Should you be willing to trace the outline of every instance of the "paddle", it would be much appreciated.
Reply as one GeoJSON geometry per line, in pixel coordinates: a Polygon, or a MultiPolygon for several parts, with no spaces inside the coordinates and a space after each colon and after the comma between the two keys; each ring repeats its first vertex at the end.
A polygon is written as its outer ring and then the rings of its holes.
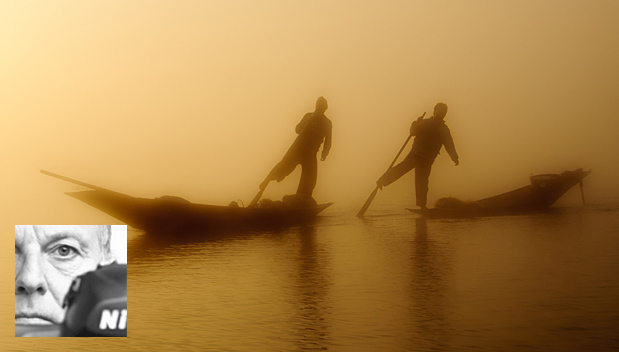
{"type": "MultiPolygon", "coordinates": [[[[264,189],[261,189],[252,200],[248,207],[254,207],[258,202],[262,196],[264,191],[264,189]]],[[[265,188],[266,190],[266,187],[265,188]]]]}
{"type": "MultiPolygon", "coordinates": [[[[378,190],[379,190],[379,186],[377,185],[359,211],[357,215],[357,217],[363,217],[376,195],[378,190]]],[[[409,135],[399,151],[398,152],[394,159],[391,163],[388,169],[391,169],[408,143],[412,136],[413,135],[409,135]]],[[[419,121],[424,117],[426,113],[424,111],[423,115],[418,118],[418,122],[419,121]]]]}

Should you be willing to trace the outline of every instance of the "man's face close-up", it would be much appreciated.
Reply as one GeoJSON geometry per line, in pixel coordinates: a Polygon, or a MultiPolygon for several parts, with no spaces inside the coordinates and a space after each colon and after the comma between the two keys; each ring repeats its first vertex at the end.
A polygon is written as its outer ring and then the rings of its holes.
{"type": "Polygon", "coordinates": [[[16,225],[15,230],[15,323],[39,325],[48,324],[61,324],[65,315],[62,306],[63,300],[74,278],[88,271],[94,270],[104,257],[98,236],[104,229],[100,226],[16,225]]]}

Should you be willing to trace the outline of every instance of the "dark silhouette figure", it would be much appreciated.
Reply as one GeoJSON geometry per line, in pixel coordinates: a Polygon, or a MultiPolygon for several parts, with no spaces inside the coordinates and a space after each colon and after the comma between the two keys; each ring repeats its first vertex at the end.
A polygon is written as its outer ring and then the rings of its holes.
{"type": "Polygon", "coordinates": [[[317,179],[317,163],[316,154],[324,140],[324,144],[321,155],[321,160],[325,160],[329,153],[331,147],[332,131],[332,123],[324,114],[328,107],[327,100],[323,97],[319,97],[316,102],[315,111],[304,115],[304,116],[296,127],[297,138],[282,159],[272,170],[265,179],[259,186],[261,191],[265,189],[269,182],[273,180],[280,182],[287,176],[293,172],[297,165],[301,165],[302,171],[298,188],[296,193],[311,196],[315,187],[317,179]]]}
{"type": "Polygon", "coordinates": [[[415,136],[412,149],[404,160],[400,163],[389,169],[381,176],[377,182],[377,186],[381,188],[392,183],[412,169],[415,168],[415,182],[416,204],[425,210],[426,208],[429,178],[432,165],[442,146],[444,145],[447,152],[457,167],[459,164],[459,158],[449,129],[445,123],[444,118],[448,109],[446,104],[442,103],[435,104],[433,116],[428,119],[419,118],[411,124],[410,131],[411,136],[415,136]]]}

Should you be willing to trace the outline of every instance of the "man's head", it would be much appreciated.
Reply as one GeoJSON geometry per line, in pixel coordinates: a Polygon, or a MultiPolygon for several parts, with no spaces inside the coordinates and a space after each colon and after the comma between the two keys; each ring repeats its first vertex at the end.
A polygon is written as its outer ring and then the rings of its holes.
{"type": "Polygon", "coordinates": [[[434,112],[433,116],[439,120],[440,121],[442,121],[446,115],[447,113],[448,108],[447,105],[441,102],[440,102],[436,104],[434,108],[434,112]]]}
{"type": "Polygon", "coordinates": [[[15,324],[60,324],[64,317],[62,303],[72,281],[76,276],[95,269],[100,264],[106,264],[113,261],[110,247],[111,235],[110,225],[85,225],[81,226],[53,225],[16,225],[15,230],[15,324]]]}
{"type": "Polygon", "coordinates": [[[315,107],[316,112],[320,113],[324,113],[328,108],[328,104],[326,99],[322,96],[317,99],[315,107]]]}

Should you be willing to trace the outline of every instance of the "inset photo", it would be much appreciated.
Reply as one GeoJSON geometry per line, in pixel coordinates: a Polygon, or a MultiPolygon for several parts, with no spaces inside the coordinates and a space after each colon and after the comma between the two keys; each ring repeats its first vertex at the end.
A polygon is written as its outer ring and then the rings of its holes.
{"type": "Polygon", "coordinates": [[[84,337],[91,336],[96,337],[127,336],[127,268],[126,247],[127,227],[123,225],[15,225],[15,337],[41,336],[84,337]]]}

